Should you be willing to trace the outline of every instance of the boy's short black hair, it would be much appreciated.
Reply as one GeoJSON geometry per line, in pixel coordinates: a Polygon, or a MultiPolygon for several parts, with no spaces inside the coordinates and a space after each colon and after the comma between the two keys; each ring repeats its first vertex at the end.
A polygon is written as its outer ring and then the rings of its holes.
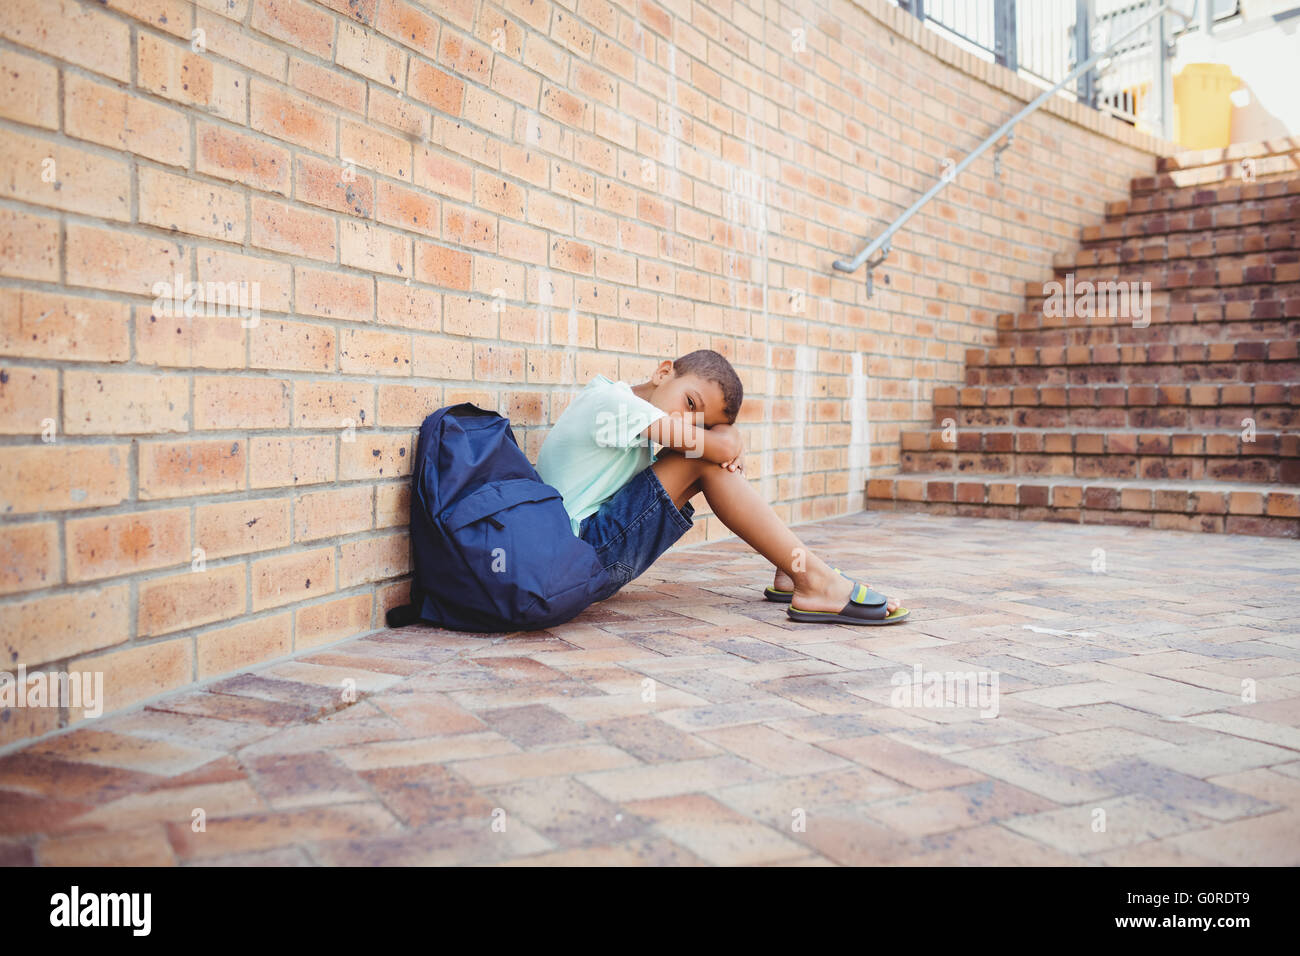
{"type": "Polygon", "coordinates": [[[699,349],[674,360],[674,373],[678,376],[692,374],[704,381],[711,381],[717,383],[722,391],[724,402],[724,411],[728,424],[734,424],[743,401],[743,386],[733,366],[723,355],[711,349],[699,349]]]}

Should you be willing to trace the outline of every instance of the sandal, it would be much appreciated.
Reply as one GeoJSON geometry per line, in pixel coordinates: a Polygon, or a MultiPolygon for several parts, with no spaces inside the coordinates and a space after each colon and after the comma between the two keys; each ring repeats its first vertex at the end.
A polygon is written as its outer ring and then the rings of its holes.
{"type": "MultiPolygon", "coordinates": [[[[782,590],[769,586],[764,589],[764,596],[766,600],[781,603],[790,603],[793,595],[793,589],[789,590],[782,590]]],[[[839,568],[832,568],[835,572],[847,577],[839,568]]]]}
{"type": "Polygon", "coordinates": [[[911,612],[899,606],[891,615],[887,613],[887,598],[859,583],[844,608],[837,612],[808,611],[795,608],[792,604],[786,611],[791,620],[805,622],[842,623],[858,625],[882,625],[896,623],[905,619],[911,612]]]}

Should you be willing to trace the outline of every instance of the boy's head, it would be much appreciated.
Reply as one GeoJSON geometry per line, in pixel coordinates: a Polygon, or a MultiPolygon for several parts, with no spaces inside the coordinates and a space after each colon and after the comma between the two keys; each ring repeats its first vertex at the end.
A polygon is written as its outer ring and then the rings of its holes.
{"type": "Polygon", "coordinates": [[[737,374],[728,360],[716,351],[701,348],[674,360],[663,360],[651,375],[650,382],[654,389],[649,398],[651,403],[669,413],[678,411],[690,414],[703,411],[703,425],[708,428],[718,424],[735,424],[743,399],[743,387],[737,374]]]}

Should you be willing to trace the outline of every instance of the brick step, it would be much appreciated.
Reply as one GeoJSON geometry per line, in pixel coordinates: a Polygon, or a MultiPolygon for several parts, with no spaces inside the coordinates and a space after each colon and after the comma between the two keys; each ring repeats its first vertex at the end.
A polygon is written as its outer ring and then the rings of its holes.
{"type": "Polygon", "coordinates": [[[966,369],[964,386],[987,387],[1056,386],[1070,387],[1089,386],[1171,385],[1186,386],[1249,384],[1253,385],[1272,384],[1288,385],[1300,380],[1300,362],[1225,362],[1221,363],[1179,363],[1156,365],[1100,365],[1090,364],[1074,366],[1005,366],[983,369],[966,369]]]}
{"type": "Polygon", "coordinates": [[[1255,432],[1251,441],[1243,437],[1243,430],[1180,431],[1172,430],[1109,429],[1096,432],[1022,428],[983,428],[957,431],[953,441],[945,441],[945,431],[936,429],[902,431],[901,446],[904,452],[944,452],[1006,454],[1184,456],[1202,456],[1219,458],[1256,457],[1295,460],[1300,467],[1300,432],[1255,432]]]}
{"type": "Polygon", "coordinates": [[[1300,152],[1289,151],[1241,158],[1250,158],[1250,170],[1244,168],[1240,159],[1157,173],[1153,176],[1136,177],[1131,180],[1131,196],[1141,196],[1167,190],[1185,189],[1191,187],[1212,187],[1219,184],[1238,182],[1246,183],[1252,177],[1256,183],[1272,180],[1279,177],[1293,177],[1300,174],[1300,152]]]}
{"type": "Polygon", "coordinates": [[[1300,413],[1293,407],[1273,405],[1245,406],[1196,406],[1172,405],[1120,405],[1101,407],[1066,407],[1054,405],[980,406],[942,406],[935,408],[931,424],[941,428],[949,418],[962,429],[992,427],[1101,429],[1122,428],[1145,429],[1222,429],[1241,428],[1247,420],[1254,421],[1257,429],[1291,432],[1300,431],[1300,413]]]}
{"type": "Polygon", "coordinates": [[[1264,384],[1234,384],[1164,385],[1036,386],[941,387],[934,389],[932,427],[943,427],[951,419],[959,428],[1140,429],[1236,430],[1252,420],[1257,431],[1300,432],[1300,385],[1264,384]]]}
{"type": "MultiPolygon", "coordinates": [[[[1216,346],[1112,346],[1080,347],[1037,350],[1044,361],[985,365],[968,363],[964,373],[964,386],[1032,386],[1173,385],[1294,383],[1300,381],[1300,363],[1293,354],[1286,359],[1273,360],[1233,359],[1218,361],[1174,359],[1175,353],[1207,350],[1216,346]],[[1142,361],[1137,354],[1142,350],[1163,360],[1142,361]],[[1115,361],[1117,351],[1132,361],[1115,361]]],[[[1244,352],[1253,345],[1273,345],[1280,354],[1294,351],[1296,342],[1260,343],[1222,343],[1220,349],[1244,352]]],[[[1010,350],[998,349],[980,353],[1000,357],[1010,350]]],[[[1014,351],[1023,359],[1036,350],[1022,348],[1014,351]]]]}
{"type": "Polygon", "coordinates": [[[1047,369],[1058,366],[1115,365],[1139,364],[1143,365],[1264,362],[1293,362],[1300,357],[1300,342],[1293,338],[1281,338],[1274,340],[1211,342],[1196,342],[1183,344],[1146,342],[1123,344],[1112,343],[1074,346],[998,347],[966,350],[966,369],[1031,368],[1047,369]]]}
{"type": "MultiPolygon", "coordinates": [[[[1156,344],[1169,346],[1200,345],[1245,342],[1265,342],[1300,339],[1300,318],[1287,320],[1267,321],[1218,321],[1152,322],[1152,327],[1136,327],[1130,323],[1051,328],[1002,329],[998,331],[996,344],[992,348],[1008,349],[1041,347],[1054,348],[1076,346],[1145,346],[1156,344]]],[[[1032,320],[1042,321],[1042,316],[1025,316],[1024,322],[1032,320]]],[[[1190,310],[1197,307],[1179,307],[1190,310]]]]}
{"type": "Polygon", "coordinates": [[[1242,428],[1246,420],[1255,421],[1255,428],[1273,431],[1300,432],[1300,414],[1294,407],[1274,405],[1254,405],[1201,406],[1169,404],[1165,405],[1117,405],[1102,407],[1043,405],[989,406],[941,406],[935,408],[931,425],[942,427],[946,419],[954,420],[960,428],[984,428],[988,427],[1101,429],[1122,428],[1145,429],[1223,429],[1242,428]]]}
{"type": "Polygon", "coordinates": [[[1286,194],[1280,196],[1241,202],[1206,203],[1182,209],[1132,212],[1110,218],[1100,224],[1084,227],[1080,233],[1080,240],[1084,246],[1127,239],[1156,238],[1170,238],[1197,231],[1271,226],[1293,224],[1300,218],[1300,196],[1286,194]]]}
{"type": "Polygon", "coordinates": [[[1189,328],[1203,330],[1206,341],[1234,340],[1238,326],[1243,337],[1252,337],[1257,328],[1284,329],[1293,328],[1296,320],[1300,320],[1300,296],[1288,299],[1267,299],[1196,303],[1156,304],[1154,295],[1150,313],[1137,319],[1120,315],[1046,315],[1040,306],[1038,310],[999,314],[997,320],[998,334],[1016,332],[1129,330],[1137,334],[1138,341],[1154,342],[1174,341],[1169,336],[1181,330],[1187,337],[1189,328]]]}
{"type": "MultiPolygon", "coordinates": [[[[1112,264],[1105,263],[1086,265],[1076,263],[1055,267],[1056,276],[1054,281],[1063,285],[1067,275],[1072,275],[1075,289],[1082,282],[1098,283],[1115,282],[1151,282],[1153,296],[1156,290],[1169,291],[1192,288],[1225,287],[1264,283],[1275,284],[1300,283],[1300,250],[1289,248],[1258,252],[1230,253],[1196,258],[1168,259],[1112,264]]],[[[1044,283],[1029,286],[1031,292],[1038,293],[1044,283]]]]}
{"type": "Polygon", "coordinates": [[[1068,408],[1084,406],[1109,407],[1172,405],[1203,407],[1230,406],[1274,406],[1283,407],[1300,406],[1300,384],[1290,383],[1246,383],[1230,384],[1208,383],[1118,384],[990,386],[938,386],[933,389],[932,400],[935,407],[1001,407],[1068,408]]]}
{"type": "Polygon", "coordinates": [[[1083,229],[1080,249],[1053,257],[1055,281],[1029,285],[1022,312],[997,316],[996,344],[967,350],[964,387],[941,386],[933,392],[933,430],[903,432],[899,475],[868,482],[869,507],[1037,520],[1041,519],[1300,537],[1300,169],[1300,139],[1286,139],[1214,151],[1185,152],[1160,163],[1154,176],[1134,179],[1129,200],[1106,205],[1107,221],[1083,229]],[[1253,157],[1252,176],[1240,176],[1242,157],[1253,157]],[[1091,303],[1080,297],[1082,284],[1091,284],[1091,303]]]}
{"type": "Polygon", "coordinates": [[[1266,223],[1249,226],[1228,226],[1153,236],[1123,237],[1095,240],[1080,249],[1054,254],[1052,267],[1059,272],[1068,272],[1092,266],[1119,265],[1158,262],[1196,261],[1215,257],[1300,249],[1300,220],[1277,223],[1266,223]]]}
{"type": "Polygon", "coordinates": [[[1300,137],[1276,137],[1271,139],[1245,143],[1236,143],[1224,148],[1215,148],[1188,150],[1157,158],[1156,173],[1170,173],[1229,163],[1236,165],[1244,158],[1257,158],[1269,156],[1300,153],[1300,137]]]}
{"type": "Polygon", "coordinates": [[[965,474],[994,474],[1006,477],[1058,477],[1088,479],[1199,480],[1266,483],[1300,482],[1300,468],[1276,457],[1220,458],[1204,456],[1154,455],[1094,455],[1002,454],[943,452],[903,452],[901,456],[902,473],[965,474]]]}
{"type": "Polygon", "coordinates": [[[1122,525],[1194,531],[1238,533],[1294,538],[1300,537],[1300,487],[1288,486],[1200,481],[1075,480],[1058,478],[1033,478],[980,474],[913,474],[870,479],[867,484],[868,508],[875,510],[925,511],[950,515],[1122,525]]]}
{"type": "Polygon", "coordinates": [[[1073,295],[1077,311],[1083,308],[1088,286],[1080,285],[1085,282],[1091,284],[1094,311],[1100,311],[1115,295],[1117,307],[1124,306],[1124,296],[1145,293],[1139,283],[1150,283],[1151,306],[1196,302],[1300,298],[1300,254],[1293,250],[1224,258],[1221,266],[1217,258],[1196,262],[1187,260],[1180,264],[1131,264],[1118,269],[1112,266],[1093,266],[1076,271],[1068,284],[1064,273],[1046,281],[1025,284],[1027,312],[1041,310],[1050,297],[1063,303],[1073,295]],[[1263,255],[1265,262],[1246,266],[1243,261],[1263,255]]]}
{"type": "MultiPolygon", "coordinates": [[[[1114,280],[1131,283],[1126,286],[1093,286],[1091,306],[1076,281],[1069,289],[1062,281],[1060,294],[1054,296],[1051,289],[1041,292],[1039,283],[1032,284],[1023,314],[1039,314],[1045,320],[1060,320],[1066,325],[1095,324],[1132,324],[1135,318],[1155,324],[1158,320],[1155,314],[1162,310],[1172,314],[1177,306],[1221,306],[1224,319],[1271,319],[1300,317],[1300,282],[1268,282],[1221,286],[1199,285],[1160,290],[1152,288],[1149,302],[1137,280],[1114,280]],[[1052,314],[1048,314],[1049,297],[1052,314]]],[[[1177,322],[1180,316],[1176,313],[1168,319],[1177,322]]],[[[1213,319],[1220,318],[1211,312],[1205,317],[1213,319]]]]}
{"type": "Polygon", "coordinates": [[[1183,231],[1189,229],[1294,219],[1294,198],[1300,194],[1300,177],[1252,184],[1226,185],[1211,189],[1196,187],[1180,190],[1170,190],[1106,204],[1106,218],[1102,224],[1084,227],[1082,234],[1086,240],[1145,233],[1135,226],[1153,216],[1166,218],[1166,222],[1153,230],[1157,233],[1183,231]]]}
{"type": "Polygon", "coordinates": [[[1300,484],[1300,433],[1257,433],[1253,442],[1243,440],[1241,432],[1194,433],[1121,431],[1085,432],[1034,430],[966,430],[958,431],[953,442],[944,443],[944,431],[902,433],[901,471],[905,473],[966,474],[993,474],[1032,477],[1072,477],[1092,479],[1203,480],[1300,484]]]}

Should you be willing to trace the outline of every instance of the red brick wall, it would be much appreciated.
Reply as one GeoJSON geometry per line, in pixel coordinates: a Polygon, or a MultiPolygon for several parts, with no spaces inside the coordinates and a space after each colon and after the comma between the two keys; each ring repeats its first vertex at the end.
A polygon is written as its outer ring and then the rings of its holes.
{"type": "MultiPolygon", "coordinates": [[[[104,670],[113,710],[178,686],[383,626],[383,612],[406,596],[409,467],[419,424],[432,409],[468,399],[508,414],[531,459],[566,402],[595,372],[637,382],[661,359],[708,346],[731,356],[746,384],[747,469],[786,518],[799,521],[861,509],[866,477],[897,466],[899,426],[926,419],[933,385],[959,382],[965,346],[990,340],[996,313],[1017,308],[1023,292],[1137,174],[1149,174],[1162,145],[1065,103],[1023,125],[998,183],[985,156],[902,234],[869,302],[862,279],[830,269],[883,225],[1031,94],[1029,86],[942,43],[883,0],[764,3],[621,0],[33,0],[0,4],[0,646],[7,668],[104,670]],[[236,313],[171,314],[155,300],[175,276],[207,284],[249,282],[259,295],[257,323],[236,313]]],[[[0,722],[0,743],[50,731],[80,715],[28,709],[0,722]]],[[[728,534],[709,516],[689,540],[728,534]]]]}

